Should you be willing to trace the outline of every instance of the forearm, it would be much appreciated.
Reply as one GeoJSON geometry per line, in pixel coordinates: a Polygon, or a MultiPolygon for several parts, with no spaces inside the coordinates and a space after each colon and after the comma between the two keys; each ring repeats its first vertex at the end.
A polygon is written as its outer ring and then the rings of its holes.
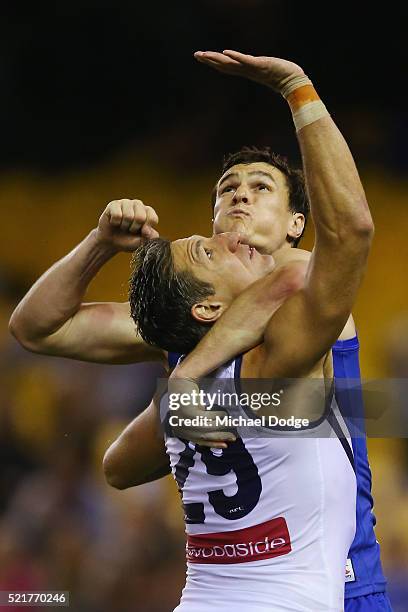
{"type": "Polygon", "coordinates": [[[135,418],[124,430],[108,449],[105,454],[103,461],[103,469],[107,483],[114,488],[123,489],[142,484],[162,477],[170,472],[169,458],[166,453],[163,437],[154,403],[152,402],[147,409],[135,418]]]}
{"type": "Polygon", "coordinates": [[[12,315],[10,322],[10,331],[24,344],[36,343],[55,332],[77,312],[82,302],[89,284],[100,269],[116,252],[111,246],[98,242],[95,229],[78,245],[78,246],[41,276],[18,305],[12,315]]]}
{"type": "Polygon", "coordinates": [[[350,232],[360,232],[370,228],[372,221],[362,185],[352,155],[346,142],[339,130],[330,116],[327,115],[300,129],[297,134],[302,156],[306,183],[311,206],[311,211],[316,233],[316,239],[334,241],[346,239],[350,232]]]}
{"type": "Polygon", "coordinates": [[[127,457],[122,457],[120,449],[116,448],[120,442],[116,441],[112,445],[107,451],[104,457],[103,464],[103,468],[106,481],[111,487],[121,490],[140,485],[157,480],[171,473],[169,461],[167,456],[163,456],[159,462],[146,463],[142,466],[135,467],[129,462],[127,457]]]}
{"type": "Polygon", "coordinates": [[[303,286],[304,276],[306,266],[305,262],[293,262],[276,270],[254,283],[236,299],[195,348],[181,363],[175,371],[175,376],[182,378],[198,378],[206,375],[237,355],[249,350],[263,341],[263,334],[269,320],[274,313],[287,298],[303,286]]]}
{"type": "Polygon", "coordinates": [[[292,112],[302,155],[306,183],[315,230],[315,246],[307,277],[305,298],[323,315],[336,319],[336,326],[344,324],[352,308],[365,268],[373,231],[373,223],[362,185],[351,153],[345,140],[324,106],[307,77],[296,76],[291,82],[296,88],[296,80],[306,82],[288,93],[283,90],[292,112]]]}

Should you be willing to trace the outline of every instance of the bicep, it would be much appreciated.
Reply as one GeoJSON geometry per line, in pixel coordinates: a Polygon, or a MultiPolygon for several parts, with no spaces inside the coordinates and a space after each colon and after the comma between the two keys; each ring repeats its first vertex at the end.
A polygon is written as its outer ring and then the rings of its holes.
{"type": "Polygon", "coordinates": [[[309,302],[304,288],[289,299],[270,320],[265,332],[263,348],[263,358],[260,368],[262,377],[295,377],[307,375],[324,356],[337,339],[348,317],[348,313],[335,317],[325,314],[324,310],[320,312],[316,312],[309,302]]]}
{"type": "Polygon", "coordinates": [[[334,249],[329,261],[321,256],[325,249],[319,244],[313,253],[308,268],[304,288],[286,301],[270,320],[266,329],[264,339],[265,366],[261,368],[265,376],[301,376],[306,374],[331,347],[342,331],[350,315],[364,272],[366,256],[358,246],[354,250],[349,243],[346,254],[341,245],[334,249]]]}
{"type": "Polygon", "coordinates": [[[305,285],[305,299],[307,303],[307,307],[313,314],[315,318],[321,318],[323,322],[326,318],[333,319],[349,316],[355,300],[364,275],[369,247],[368,242],[365,248],[360,245],[360,238],[358,235],[348,239],[346,246],[339,240],[335,248],[331,244],[329,249],[325,240],[316,238],[316,245],[309,263],[305,285]]]}
{"type": "Polygon", "coordinates": [[[83,303],[77,313],[46,339],[43,348],[49,354],[87,361],[106,363],[130,363],[144,361],[164,361],[165,353],[160,349],[152,347],[145,342],[136,331],[135,325],[129,314],[129,303],[83,303]]]}

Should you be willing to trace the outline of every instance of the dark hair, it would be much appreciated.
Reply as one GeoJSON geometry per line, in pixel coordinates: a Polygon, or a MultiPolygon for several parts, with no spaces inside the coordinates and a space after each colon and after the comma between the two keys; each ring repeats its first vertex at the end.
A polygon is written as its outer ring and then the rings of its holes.
{"type": "MultiPolygon", "coordinates": [[[[286,158],[271,151],[269,147],[261,148],[244,146],[239,151],[229,154],[224,157],[221,173],[221,176],[232,167],[239,164],[249,164],[259,162],[264,162],[275,167],[285,175],[289,193],[289,209],[293,212],[303,213],[305,220],[304,228],[301,235],[296,239],[288,237],[287,239],[293,247],[297,246],[303,236],[306,226],[310,208],[305,186],[304,177],[302,170],[290,166],[286,158]]],[[[214,209],[216,198],[218,181],[212,192],[212,208],[214,209]]]]}
{"type": "Polygon", "coordinates": [[[136,250],[132,259],[132,272],[130,280],[129,297],[132,318],[135,322],[138,332],[147,343],[172,352],[186,353],[192,350],[209,329],[210,325],[198,321],[192,316],[191,311],[192,306],[215,292],[212,285],[198,280],[190,273],[186,271],[179,272],[175,270],[169,240],[158,238],[143,242],[136,250]]]}

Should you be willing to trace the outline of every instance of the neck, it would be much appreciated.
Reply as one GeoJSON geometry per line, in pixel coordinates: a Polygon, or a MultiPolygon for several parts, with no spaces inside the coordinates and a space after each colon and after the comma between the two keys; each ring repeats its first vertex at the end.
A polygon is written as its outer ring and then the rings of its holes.
{"type": "Polygon", "coordinates": [[[288,253],[297,249],[293,249],[290,245],[290,243],[285,240],[285,242],[277,249],[273,252],[273,255],[277,264],[282,259],[286,259],[288,253]]]}

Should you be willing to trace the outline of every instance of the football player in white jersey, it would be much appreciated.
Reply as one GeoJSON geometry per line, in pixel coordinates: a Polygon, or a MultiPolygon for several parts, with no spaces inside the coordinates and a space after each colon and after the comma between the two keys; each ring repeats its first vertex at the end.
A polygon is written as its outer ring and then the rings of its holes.
{"type": "MultiPolygon", "coordinates": [[[[184,495],[188,539],[188,579],[178,611],[230,610],[232,605],[238,610],[343,610],[344,567],[354,532],[356,487],[351,459],[340,440],[324,437],[297,439],[278,433],[272,443],[241,436],[218,456],[211,451],[170,437],[166,442],[174,474],[184,495]]],[[[278,58],[257,58],[230,51],[222,53],[198,53],[198,59],[223,71],[245,75],[281,93],[289,103],[298,136],[316,233],[315,247],[303,288],[291,295],[270,319],[260,345],[217,371],[215,377],[284,378],[324,377],[327,354],[347,320],[363,276],[373,232],[372,219],[351,153],[313,86],[299,66],[278,58]]],[[[226,311],[237,296],[254,283],[264,296],[274,283],[275,259],[243,244],[238,233],[232,232],[207,238],[198,236],[171,242],[156,238],[137,249],[130,293],[132,315],[144,340],[169,350],[190,351],[209,328],[226,311]]],[[[259,163],[253,170],[269,193],[278,195],[283,186],[274,170],[259,163]]],[[[237,181],[242,185],[246,169],[238,166],[223,181],[227,189],[237,181]]],[[[181,363],[174,376],[184,377],[190,370],[181,363]]],[[[246,201],[238,212],[245,221],[246,201]]],[[[279,219],[282,224],[293,222],[288,215],[279,219]]]]}

